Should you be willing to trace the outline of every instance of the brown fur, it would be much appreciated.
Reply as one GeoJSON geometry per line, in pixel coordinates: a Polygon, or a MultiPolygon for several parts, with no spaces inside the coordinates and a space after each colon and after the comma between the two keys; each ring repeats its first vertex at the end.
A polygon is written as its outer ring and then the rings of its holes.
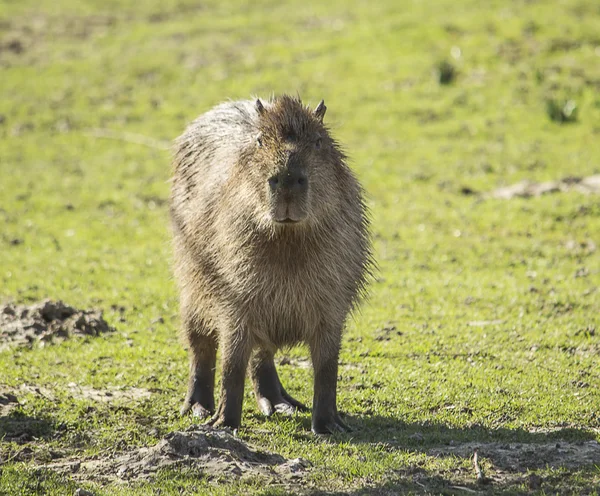
{"type": "Polygon", "coordinates": [[[190,345],[190,382],[182,413],[191,410],[202,418],[214,412],[213,388],[217,346],[221,346],[222,364],[221,396],[211,423],[236,428],[240,424],[245,372],[248,368],[260,408],[267,416],[276,411],[288,413],[305,407],[286,393],[278,378],[272,356],[280,347],[308,343],[314,368],[313,431],[321,433],[347,430],[336,409],[337,364],[343,323],[360,298],[372,266],[367,216],[360,186],[345,162],[345,157],[323,123],[324,104],[312,111],[295,98],[283,95],[268,102],[240,101],[223,103],[196,119],[176,141],[171,206],[175,251],[175,272],[180,288],[183,331],[190,345]]]}

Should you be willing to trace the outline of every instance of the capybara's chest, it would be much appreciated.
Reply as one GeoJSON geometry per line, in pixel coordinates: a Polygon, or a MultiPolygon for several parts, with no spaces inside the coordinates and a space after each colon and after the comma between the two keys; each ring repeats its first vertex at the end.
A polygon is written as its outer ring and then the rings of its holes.
{"type": "Polygon", "coordinates": [[[268,263],[264,263],[253,272],[245,294],[241,295],[239,313],[247,328],[258,341],[271,343],[277,347],[295,344],[308,341],[315,332],[326,332],[327,323],[333,320],[338,321],[343,318],[349,309],[349,298],[340,286],[343,274],[331,267],[316,260],[306,261],[299,256],[282,262],[275,257],[268,263]]]}

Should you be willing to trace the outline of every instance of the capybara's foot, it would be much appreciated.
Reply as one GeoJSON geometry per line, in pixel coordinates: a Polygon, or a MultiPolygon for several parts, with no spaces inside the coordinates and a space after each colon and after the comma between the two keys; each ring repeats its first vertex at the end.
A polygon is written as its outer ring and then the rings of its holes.
{"type": "Polygon", "coordinates": [[[215,428],[230,428],[234,430],[239,428],[241,423],[241,403],[237,409],[237,402],[234,402],[236,407],[232,407],[230,403],[228,408],[227,402],[220,401],[216,413],[205,423],[215,428]]]}
{"type": "Polygon", "coordinates": [[[343,422],[339,414],[336,412],[332,414],[324,416],[317,416],[313,415],[312,426],[312,432],[315,434],[331,434],[347,432],[351,432],[353,430],[344,422],[343,422]]]}
{"type": "Polygon", "coordinates": [[[187,414],[191,411],[193,416],[200,419],[208,418],[213,414],[214,410],[202,405],[198,402],[193,403],[189,400],[186,400],[180,410],[181,417],[187,414]]]}
{"type": "Polygon", "coordinates": [[[280,390],[267,395],[257,396],[257,400],[260,411],[266,416],[270,416],[277,412],[285,415],[292,415],[298,412],[305,412],[310,410],[306,406],[292,397],[282,388],[280,390]]]}
{"type": "Polygon", "coordinates": [[[231,419],[227,419],[222,413],[214,414],[206,424],[211,426],[214,428],[230,428],[234,430],[239,428],[240,424],[239,422],[236,422],[231,419]]]}
{"type": "Polygon", "coordinates": [[[198,403],[196,403],[191,407],[192,415],[196,418],[201,419],[205,419],[211,417],[211,416],[213,412],[212,412],[198,403]]]}
{"type": "Polygon", "coordinates": [[[288,394],[281,383],[273,360],[273,354],[268,351],[260,350],[253,357],[250,368],[250,375],[254,384],[255,395],[259,409],[265,416],[270,416],[277,412],[286,415],[291,415],[299,411],[308,411],[308,408],[288,394]]]}

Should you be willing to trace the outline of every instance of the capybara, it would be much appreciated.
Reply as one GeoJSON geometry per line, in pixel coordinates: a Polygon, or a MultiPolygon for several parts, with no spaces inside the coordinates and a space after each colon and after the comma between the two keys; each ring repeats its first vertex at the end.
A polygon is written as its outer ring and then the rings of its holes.
{"type": "Polygon", "coordinates": [[[183,333],[189,345],[190,370],[188,389],[181,414],[192,410],[197,417],[209,417],[213,426],[239,427],[241,420],[245,374],[248,369],[260,410],[267,416],[275,412],[290,413],[307,408],[285,391],[276,371],[274,356],[276,350],[305,342],[309,347],[314,373],[314,392],[312,408],[312,431],[319,434],[349,430],[337,411],[336,398],[338,359],[344,322],[363,294],[373,266],[367,213],[361,187],[346,163],[346,157],[323,123],[326,108],[323,101],[312,111],[297,98],[285,95],[267,100],[230,101],[217,106],[195,120],[176,141],[170,209],[174,234],[174,267],[179,286],[183,333]],[[217,347],[221,349],[221,392],[215,412],[214,387],[217,347]]]}

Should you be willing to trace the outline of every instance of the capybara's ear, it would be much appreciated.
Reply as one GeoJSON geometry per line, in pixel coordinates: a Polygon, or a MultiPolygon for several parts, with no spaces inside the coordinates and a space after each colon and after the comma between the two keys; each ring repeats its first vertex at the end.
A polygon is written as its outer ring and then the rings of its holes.
{"type": "Polygon", "coordinates": [[[259,115],[263,115],[265,111],[263,104],[260,99],[257,99],[255,103],[255,105],[256,109],[259,114],[259,115]]]}
{"type": "Polygon", "coordinates": [[[322,122],[327,109],[327,108],[324,103],[324,100],[321,100],[321,101],[314,111],[314,115],[322,122]]]}

